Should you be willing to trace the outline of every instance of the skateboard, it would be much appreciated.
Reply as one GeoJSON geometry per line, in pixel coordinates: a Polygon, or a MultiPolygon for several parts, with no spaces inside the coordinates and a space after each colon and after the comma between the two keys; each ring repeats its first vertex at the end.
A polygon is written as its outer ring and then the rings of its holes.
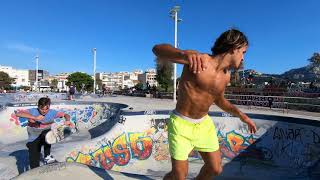
{"type": "Polygon", "coordinates": [[[65,123],[55,123],[51,125],[51,130],[47,133],[45,137],[45,141],[49,144],[52,144],[57,143],[62,141],[66,138],[68,137],[76,131],[72,128],[66,125],[63,124],[65,123]]]}

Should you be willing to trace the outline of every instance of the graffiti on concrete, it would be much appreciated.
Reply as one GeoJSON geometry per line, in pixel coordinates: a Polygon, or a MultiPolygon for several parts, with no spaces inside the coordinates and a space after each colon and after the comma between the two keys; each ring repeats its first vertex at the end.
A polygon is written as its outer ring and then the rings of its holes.
{"type": "MultiPolygon", "coordinates": [[[[72,108],[72,106],[66,107],[59,107],[59,106],[52,108],[58,111],[63,112],[70,115],[71,121],[78,125],[84,125],[85,128],[91,128],[96,126],[100,124],[111,117],[113,115],[114,115],[116,109],[104,104],[95,104],[91,105],[88,105],[83,108],[80,107],[76,107],[72,108]]],[[[27,118],[20,118],[15,115],[18,112],[28,112],[28,110],[26,109],[17,109],[11,114],[10,121],[12,122],[16,125],[18,126],[25,127],[27,126],[28,122],[27,118]]],[[[58,118],[54,120],[57,122],[61,121],[61,118],[58,118]]]]}
{"type": "Polygon", "coordinates": [[[127,133],[124,133],[119,136],[115,138],[113,142],[109,144],[106,144],[95,150],[94,152],[85,154],[81,152],[75,153],[76,152],[71,152],[69,157],[65,158],[67,162],[77,162],[89,165],[95,166],[106,169],[111,169],[114,165],[123,166],[127,165],[131,159],[143,160],[147,159],[151,156],[153,143],[151,137],[147,136],[146,137],[146,133],[138,133],[131,132],[127,133]]]}
{"type": "MultiPolygon", "coordinates": [[[[303,169],[308,169],[312,168],[316,165],[319,165],[320,159],[320,132],[319,128],[307,126],[308,125],[290,126],[284,124],[280,124],[271,129],[272,134],[272,144],[270,144],[270,148],[274,151],[272,152],[276,159],[281,160],[286,160],[286,164],[292,168],[303,169]]],[[[279,164],[284,164],[280,160],[279,164]]]]}
{"type": "Polygon", "coordinates": [[[60,100],[67,99],[67,95],[64,93],[59,94],[57,93],[25,93],[17,93],[12,96],[12,100],[16,102],[22,102],[33,101],[37,101],[42,97],[48,97],[52,100],[60,100]]]}
{"type": "Polygon", "coordinates": [[[302,141],[302,137],[301,132],[302,128],[293,129],[293,128],[286,129],[277,127],[275,127],[273,135],[273,140],[289,140],[302,141]]]}
{"type": "Polygon", "coordinates": [[[169,153],[168,138],[167,127],[167,123],[168,119],[151,119],[151,127],[149,130],[149,134],[152,138],[154,144],[153,155],[155,160],[159,161],[166,160],[170,159],[169,153]]]}
{"type": "MultiPolygon", "coordinates": [[[[70,153],[67,157],[67,161],[72,162],[77,162],[100,167],[106,169],[110,169],[114,167],[114,165],[122,166],[126,166],[130,160],[144,160],[152,157],[155,161],[169,161],[170,159],[168,142],[167,125],[168,118],[157,119],[153,118],[150,121],[151,127],[143,132],[132,132],[124,133],[114,139],[105,139],[97,143],[97,146],[82,148],[82,151],[76,150],[70,153]]],[[[218,133],[221,149],[221,153],[225,158],[234,159],[249,146],[257,140],[251,136],[246,137],[234,131],[227,132],[224,136],[220,130],[218,133]]],[[[263,150],[257,148],[253,149],[242,155],[244,159],[250,157],[263,160],[270,158],[263,150]]],[[[197,151],[193,151],[189,155],[190,158],[202,159],[197,151]]]]}
{"type": "Polygon", "coordinates": [[[218,137],[220,144],[220,150],[222,158],[225,158],[229,160],[242,161],[248,160],[249,159],[253,159],[261,161],[267,161],[271,160],[273,156],[272,155],[271,150],[265,147],[259,147],[254,144],[257,140],[257,139],[253,137],[253,135],[244,136],[243,134],[237,133],[235,130],[228,132],[224,136],[220,130],[218,133],[218,137]]]}
{"type": "MultiPolygon", "coordinates": [[[[216,123],[221,155],[225,162],[239,162],[240,172],[244,166],[254,166],[258,164],[270,167],[286,167],[298,169],[300,173],[312,172],[312,168],[319,168],[320,160],[320,132],[318,128],[306,125],[301,125],[286,123],[271,123],[268,121],[258,127],[264,129],[263,133],[259,135],[253,135],[247,132],[247,127],[241,123],[235,126],[228,123],[216,123]]],[[[88,146],[83,146],[79,149],[74,150],[66,156],[67,161],[72,162],[77,162],[99,167],[106,169],[114,169],[118,170],[124,167],[135,164],[136,162],[145,160],[169,162],[170,158],[168,142],[167,127],[168,118],[155,118],[156,116],[148,117],[150,120],[150,127],[141,132],[126,132],[123,128],[119,136],[109,137],[88,146]]],[[[201,159],[200,153],[193,151],[189,154],[189,158],[201,159]]],[[[230,114],[224,114],[223,117],[228,118],[230,114]]],[[[125,126],[125,121],[120,125],[125,126]]],[[[128,118],[123,116],[123,119],[128,118]]]]}
{"type": "Polygon", "coordinates": [[[28,123],[28,119],[26,118],[20,118],[15,115],[16,113],[27,112],[29,112],[25,109],[18,109],[14,111],[15,112],[11,114],[10,121],[15,123],[15,125],[23,127],[26,127],[28,123]]]}

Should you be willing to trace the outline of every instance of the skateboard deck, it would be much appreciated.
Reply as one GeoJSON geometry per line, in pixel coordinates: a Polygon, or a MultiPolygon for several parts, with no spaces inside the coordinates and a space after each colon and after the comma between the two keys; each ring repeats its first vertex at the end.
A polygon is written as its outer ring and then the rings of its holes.
{"type": "Polygon", "coordinates": [[[55,123],[51,125],[51,130],[46,134],[45,139],[48,144],[52,144],[57,143],[62,141],[66,138],[68,137],[74,132],[72,128],[61,123],[55,123]]]}

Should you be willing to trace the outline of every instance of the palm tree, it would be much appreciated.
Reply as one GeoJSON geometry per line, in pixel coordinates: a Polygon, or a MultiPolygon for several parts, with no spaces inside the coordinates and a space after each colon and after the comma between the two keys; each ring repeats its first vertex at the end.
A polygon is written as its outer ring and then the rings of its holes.
{"type": "Polygon", "coordinates": [[[320,53],[314,53],[312,57],[308,59],[310,62],[310,68],[313,72],[314,73],[315,73],[317,78],[319,79],[320,77],[320,53]]]}
{"type": "Polygon", "coordinates": [[[314,53],[312,57],[309,59],[308,60],[310,61],[311,65],[316,66],[320,66],[320,53],[314,53]]]}

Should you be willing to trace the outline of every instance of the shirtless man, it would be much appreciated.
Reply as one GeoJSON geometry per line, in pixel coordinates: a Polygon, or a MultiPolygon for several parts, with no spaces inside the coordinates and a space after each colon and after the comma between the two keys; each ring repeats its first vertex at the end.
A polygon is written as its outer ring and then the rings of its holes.
{"type": "Polygon", "coordinates": [[[175,110],[171,114],[168,124],[168,131],[169,149],[172,160],[172,170],[163,179],[185,179],[188,173],[188,154],[193,150],[197,150],[201,155],[205,163],[196,179],[212,179],[213,176],[218,175],[222,172],[221,157],[219,149],[219,144],[215,127],[211,119],[208,115],[209,108],[214,103],[223,110],[230,113],[235,116],[239,117],[242,121],[248,125],[248,129],[250,133],[256,133],[256,124],[246,115],[224,98],[224,94],[225,88],[230,80],[230,68],[239,69],[241,65],[248,46],[248,42],[246,36],[241,32],[235,29],[230,29],[220,35],[212,48],[212,55],[205,54],[192,50],[181,50],[173,47],[167,44],[161,44],[154,46],[153,51],[160,61],[170,61],[175,63],[184,64],[184,66],[179,87],[179,94],[175,110]]]}

